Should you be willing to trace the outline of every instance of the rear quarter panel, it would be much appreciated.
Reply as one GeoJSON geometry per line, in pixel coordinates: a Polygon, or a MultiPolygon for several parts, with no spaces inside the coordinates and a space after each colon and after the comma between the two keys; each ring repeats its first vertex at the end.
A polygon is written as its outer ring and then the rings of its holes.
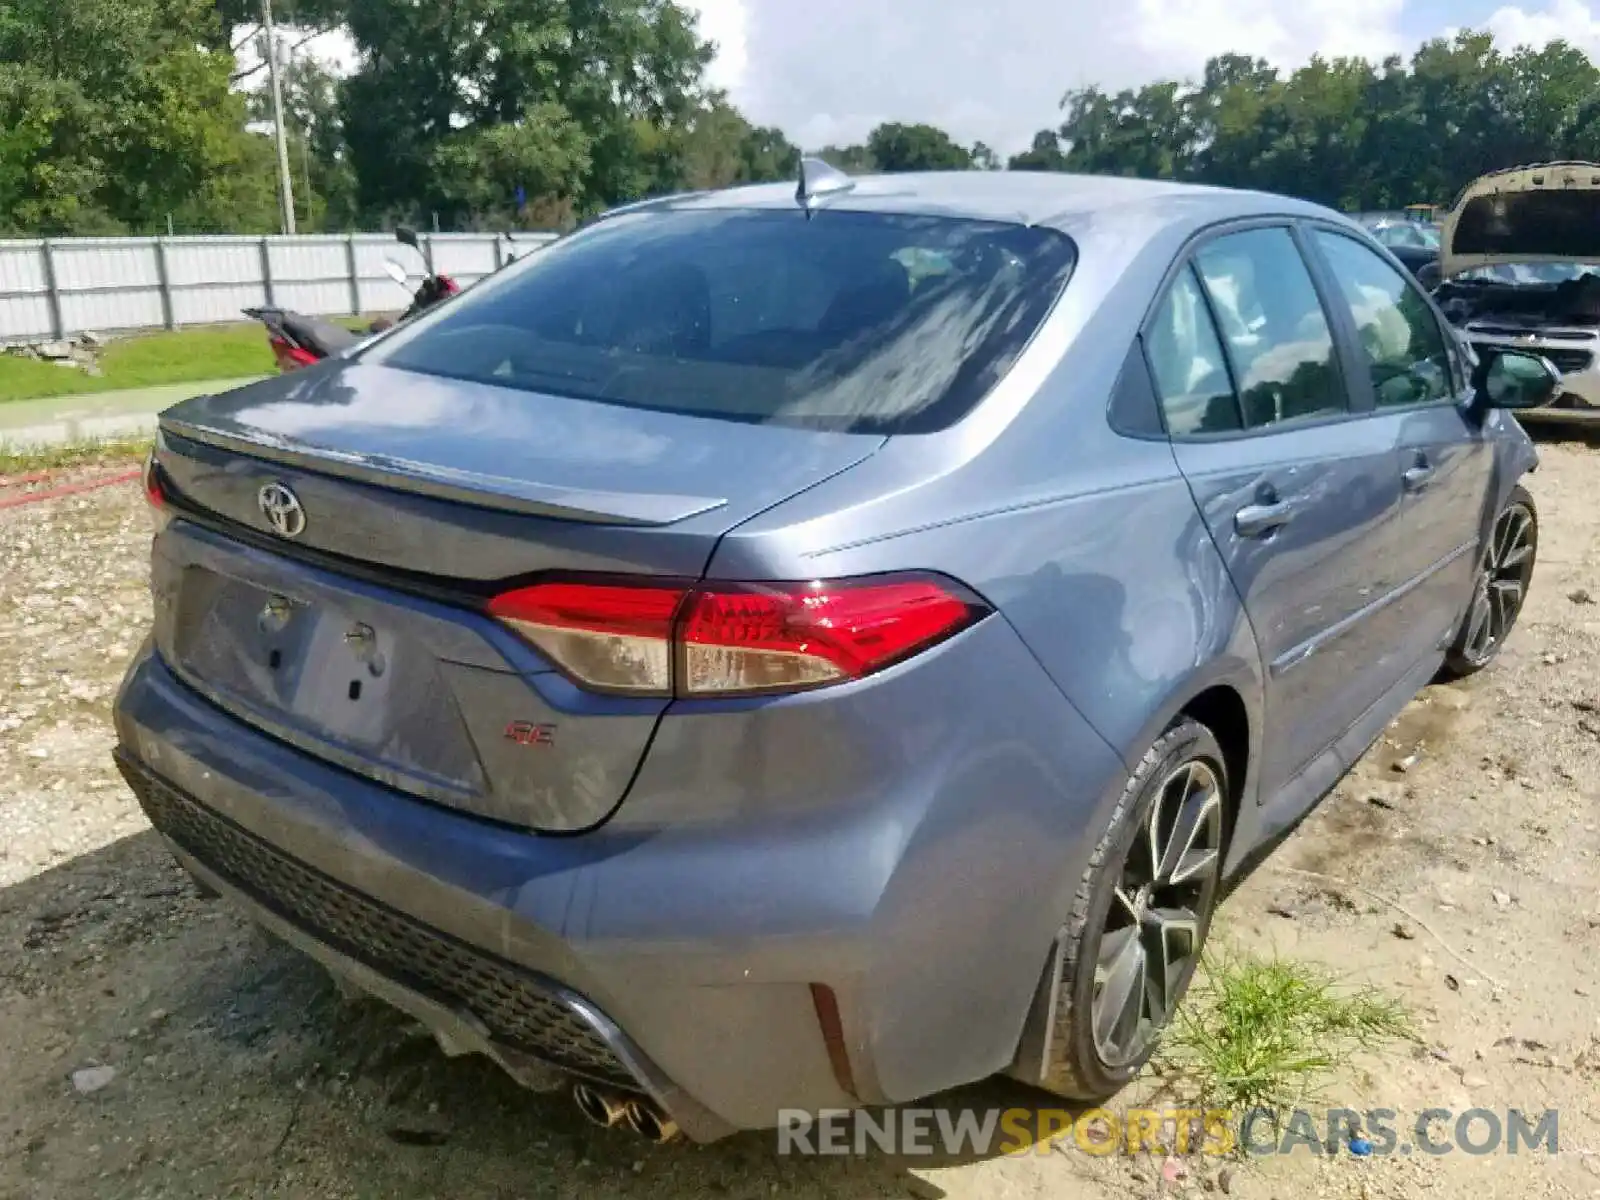
{"type": "Polygon", "coordinates": [[[809,579],[914,569],[942,571],[973,587],[997,607],[1062,692],[1126,763],[1133,764],[1186,701],[1213,683],[1236,687],[1253,719],[1259,713],[1260,681],[1256,646],[1235,591],[1165,438],[1123,437],[1107,421],[1108,402],[1142,319],[1173,259],[1196,226],[1166,211],[1114,220],[1102,214],[1063,224],[1082,247],[1079,267],[1055,311],[1015,369],[967,419],[941,434],[894,438],[871,460],[730,531],[712,556],[711,578],[809,579]]]}
{"type": "MultiPolygon", "coordinates": [[[[1165,439],[1135,439],[1112,432],[1105,409],[1144,308],[1181,239],[1149,256],[1088,253],[1042,340],[1059,339],[1046,366],[1030,355],[972,417],[945,434],[894,439],[867,462],[730,532],[713,555],[708,575],[724,579],[815,579],[911,570],[940,571],[972,587],[997,609],[1022,652],[1000,679],[992,672],[919,672],[951,726],[989,727],[998,716],[1021,736],[1003,747],[1007,755],[1047,759],[1086,729],[1101,740],[1114,773],[1077,751],[1082,766],[1047,784],[1055,793],[1012,794],[967,780],[931,792],[880,900],[878,913],[941,909],[941,894],[1028,897],[1008,922],[941,921],[938,952],[920,955],[919,988],[969,996],[971,975],[986,971],[1020,1018],[1128,772],[1187,701],[1214,683],[1235,688],[1259,729],[1260,681],[1256,647],[1236,594],[1165,439]],[[1062,699],[1061,713],[1041,724],[1031,677],[1037,672],[1062,699]]],[[[864,995],[892,993],[894,964],[881,972],[867,965],[864,995]]],[[[891,1094],[911,1079],[887,1064],[891,1094]]],[[[991,778],[1018,780],[1027,773],[995,766],[991,778]]]]}

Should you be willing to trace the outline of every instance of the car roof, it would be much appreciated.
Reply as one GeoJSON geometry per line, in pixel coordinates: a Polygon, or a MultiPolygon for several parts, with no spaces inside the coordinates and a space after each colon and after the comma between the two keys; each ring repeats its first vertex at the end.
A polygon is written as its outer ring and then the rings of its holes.
{"type": "MultiPolygon", "coordinates": [[[[998,171],[964,171],[855,176],[850,190],[827,197],[818,207],[833,210],[947,216],[1081,230],[1085,216],[1137,213],[1145,224],[1167,212],[1175,223],[1200,225],[1237,216],[1274,215],[1341,216],[1321,206],[1273,194],[1200,185],[1119,177],[1046,172],[998,171]]],[[[748,186],[663,197],[613,212],[660,208],[715,209],[796,208],[796,189],[793,183],[748,186]]]]}

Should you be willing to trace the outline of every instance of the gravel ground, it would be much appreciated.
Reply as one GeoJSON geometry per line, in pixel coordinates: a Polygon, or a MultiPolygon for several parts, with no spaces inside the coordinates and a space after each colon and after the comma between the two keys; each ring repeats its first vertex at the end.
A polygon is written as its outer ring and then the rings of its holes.
{"type": "MultiPolygon", "coordinates": [[[[1327,1091],[1330,1105],[1560,1110],[1560,1156],[1295,1156],[1237,1164],[1190,1160],[1181,1179],[1163,1184],[1160,1159],[1091,1157],[1072,1149],[938,1165],[896,1160],[780,1160],[769,1136],[747,1135],[710,1147],[654,1147],[587,1127],[563,1098],[525,1095],[480,1060],[451,1060],[378,1005],[346,1005],[318,969],[191,888],[156,840],[110,765],[109,699],[149,617],[144,581],[148,518],[133,484],[0,511],[0,1088],[0,1197],[336,1197],[723,1196],[1120,1197],[1174,1191],[1255,1197],[1600,1196],[1600,1114],[1600,603],[1600,480],[1600,447],[1552,441],[1532,485],[1543,516],[1540,570],[1522,623],[1497,667],[1472,684],[1430,688],[1306,823],[1225,903],[1216,933],[1234,944],[1317,960],[1401,996],[1416,1014],[1426,1044],[1362,1063],[1327,1091]]],[[[1038,1099],[992,1083],[944,1102],[1023,1103],[1038,1099]]]]}

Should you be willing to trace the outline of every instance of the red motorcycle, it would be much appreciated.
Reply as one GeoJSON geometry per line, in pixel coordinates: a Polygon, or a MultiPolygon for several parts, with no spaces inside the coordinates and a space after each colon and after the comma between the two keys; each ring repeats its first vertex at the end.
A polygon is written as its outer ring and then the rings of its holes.
{"type": "MultiPolygon", "coordinates": [[[[383,318],[375,322],[362,334],[330,321],[273,306],[243,309],[243,314],[266,325],[270,346],[280,372],[287,372],[316,364],[324,359],[396,324],[383,318]]],[[[460,285],[448,275],[433,273],[429,256],[424,252],[415,231],[403,226],[396,229],[396,240],[413,248],[423,259],[427,272],[413,295],[412,302],[398,319],[402,322],[460,292],[460,285]]],[[[409,286],[411,276],[401,264],[389,257],[384,264],[386,272],[402,287],[409,286]]]]}

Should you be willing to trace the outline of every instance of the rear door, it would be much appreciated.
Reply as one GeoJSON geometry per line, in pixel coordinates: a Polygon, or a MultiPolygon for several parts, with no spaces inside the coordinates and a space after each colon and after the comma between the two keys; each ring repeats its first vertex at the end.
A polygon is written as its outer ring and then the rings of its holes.
{"type": "Polygon", "coordinates": [[[1349,390],[1329,316],[1289,224],[1233,228],[1198,245],[1153,316],[1145,337],[1176,456],[1246,607],[1264,662],[1266,685],[1261,794],[1269,796],[1340,735],[1393,683],[1379,649],[1387,634],[1366,618],[1398,580],[1383,547],[1401,500],[1392,441],[1362,415],[1349,390]]]}
{"type": "Polygon", "coordinates": [[[1391,546],[1404,577],[1390,624],[1405,635],[1395,648],[1413,664],[1440,647],[1453,633],[1470,596],[1495,458],[1482,422],[1469,415],[1467,374],[1434,309],[1414,283],[1371,248],[1346,233],[1329,228],[1313,228],[1309,239],[1328,271],[1368,376],[1355,382],[1371,388],[1375,419],[1393,440],[1404,495],[1391,546]]]}

